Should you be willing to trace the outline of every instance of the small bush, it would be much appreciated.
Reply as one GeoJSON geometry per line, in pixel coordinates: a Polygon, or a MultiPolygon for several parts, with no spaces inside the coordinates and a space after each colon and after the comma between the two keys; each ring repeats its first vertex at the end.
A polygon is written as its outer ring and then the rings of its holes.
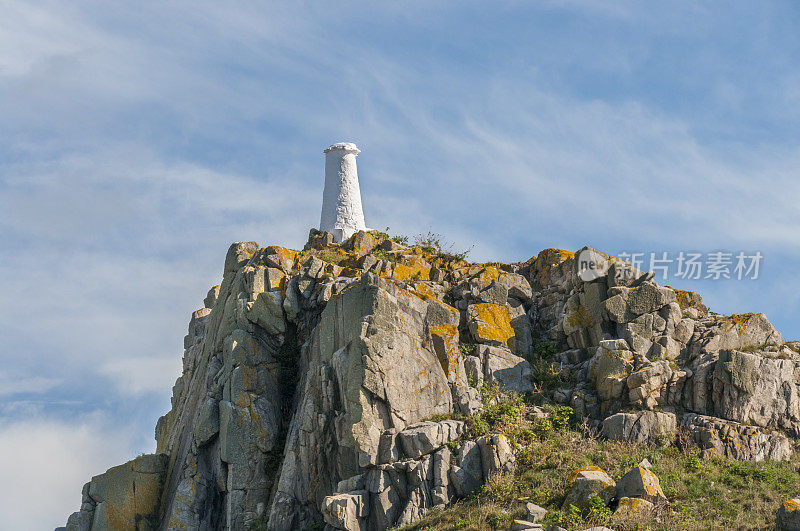
{"type": "Polygon", "coordinates": [[[477,345],[474,343],[465,343],[467,344],[462,344],[458,347],[462,356],[467,356],[474,355],[477,345]]]}
{"type": "Polygon", "coordinates": [[[598,525],[604,525],[610,518],[612,513],[610,509],[600,497],[595,495],[588,499],[588,507],[586,516],[586,520],[591,523],[598,525]]]}
{"type": "Polygon", "coordinates": [[[556,512],[554,516],[554,521],[561,527],[569,529],[574,529],[581,525],[583,520],[579,508],[574,505],[570,504],[566,509],[556,512]]]}
{"type": "Polygon", "coordinates": [[[525,428],[521,424],[524,406],[524,401],[518,393],[511,392],[505,393],[501,392],[497,383],[483,385],[479,391],[484,407],[482,411],[470,415],[467,419],[468,426],[473,435],[478,436],[485,435],[489,433],[505,433],[511,440],[516,440],[518,433],[525,428]]]}
{"type": "Polygon", "coordinates": [[[442,259],[447,261],[454,260],[461,261],[466,259],[472,248],[459,252],[454,251],[454,244],[447,242],[442,235],[428,231],[427,233],[419,234],[414,237],[414,244],[420,247],[425,253],[438,255],[442,259]]]}

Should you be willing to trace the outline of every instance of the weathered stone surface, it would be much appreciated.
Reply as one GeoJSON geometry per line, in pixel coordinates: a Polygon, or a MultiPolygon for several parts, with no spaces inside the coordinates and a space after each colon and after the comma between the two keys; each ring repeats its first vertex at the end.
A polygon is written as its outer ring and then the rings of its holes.
{"type": "Polygon", "coordinates": [[[794,498],[786,501],[782,504],[778,511],[776,526],[781,531],[800,531],[800,498],[794,498]]]}
{"type": "Polygon", "coordinates": [[[465,370],[468,382],[480,388],[484,380],[484,373],[482,356],[466,356],[464,359],[465,370]]]}
{"type": "Polygon", "coordinates": [[[676,300],[674,291],[668,288],[659,287],[655,282],[647,281],[628,292],[628,311],[635,315],[641,315],[653,312],[660,309],[676,300]]]}
{"type": "Polygon", "coordinates": [[[527,514],[527,520],[533,523],[537,523],[544,519],[546,515],[547,511],[543,508],[531,502],[525,503],[525,507],[527,514]]]}
{"type": "Polygon", "coordinates": [[[415,459],[439,449],[445,444],[458,439],[466,430],[466,426],[463,421],[453,420],[446,420],[441,422],[423,422],[412,425],[400,432],[398,436],[404,451],[407,456],[415,459]]]}
{"type": "Polygon", "coordinates": [[[606,400],[620,398],[626,387],[625,383],[633,368],[633,353],[616,346],[602,343],[597,349],[590,361],[589,370],[589,375],[594,381],[600,397],[606,400]]]}
{"type": "Polygon", "coordinates": [[[653,510],[654,506],[653,502],[638,498],[624,497],[618,500],[618,505],[614,513],[615,516],[631,517],[639,517],[653,510]]]}
{"type": "Polygon", "coordinates": [[[470,415],[481,410],[483,406],[478,390],[472,387],[458,383],[456,383],[451,386],[452,391],[454,406],[461,413],[465,415],[470,415]]]}
{"type": "Polygon", "coordinates": [[[618,498],[639,498],[654,502],[666,498],[660,486],[660,482],[654,473],[647,469],[640,467],[635,467],[623,476],[616,484],[616,494],[618,498]]]}
{"type": "Polygon", "coordinates": [[[89,498],[96,505],[92,511],[83,510],[71,516],[67,525],[68,529],[112,530],[121,529],[153,529],[157,526],[160,497],[167,469],[167,456],[162,454],[142,455],[129,462],[110,469],[103,474],[93,477],[86,490],[89,498]],[[90,520],[90,527],[85,527],[90,520]]]}
{"type": "Polygon", "coordinates": [[[531,368],[529,362],[511,353],[507,348],[479,345],[477,350],[479,357],[483,360],[484,378],[488,383],[496,382],[502,390],[515,391],[521,393],[529,392],[533,390],[531,379],[531,368]]]}
{"type": "Polygon", "coordinates": [[[702,336],[698,340],[694,349],[701,352],[710,352],[728,349],[756,348],[760,349],[768,345],[780,345],[783,337],[775,329],[763,313],[759,313],[746,314],[717,317],[702,336]]]}
{"type": "Polygon", "coordinates": [[[602,425],[602,435],[612,440],[617,440],[640,444],[659,445],[670,442],[674,437],[677,427],[677,420],[674,413],[664,412],[640,411],[635,413],[617,413],[606,418],[602,425]]]}
{"type": "Polygon", "coordinates": [[[539,530],[543,529],[543,526],[534,522],[516,519],[512,521],[511,527],[511,531],[518,531],[539,530]]]}
{"type": "Polygon", "coordinates": [[[489,303],[477,303],[469,306],[467,310],[467,322],[472,335],[477,342],[498,346],[508,346],[513,343],[515,334],[510,321],[510,314],[507,307],[489,303]]]}
{"type": "Polygon", "coordinates": [[[584,509],[588,508],[588,500],[594,496],[599,496],[606,504],[612,499],[615,493],[615,482],[606,472],[599,468],[594,466],[580,468],[572,472],[568,480],[571,485],[570,490],[564,502],[564,507],[569,507],[569,505],[574,505],[579,508],[584,509]]]}
{"type": "Polygon", "coordinates": [[[740,460],[753,461],[760,461],[767,459],[778,461],[787,460],[791,457],[791,446],[788,438],[782,433],[713,417],[687,413],[681,418],[681,425],[687,429],[692,441],[700,447],[704,456],[717,456],[740,460]]]}
{"type": "Polygon", "coordinates": [[[316,477],[327,477],[334,481],[360,473],[364,467],[377,465],[381,435],[389,428],[401,429],[437,414],[452,413],[452,397],[447,378],[435,353],[424,347],[428,302],[392,284],[384,284],[375,277],[366,275],[327,305],[311,337],[306,355],[308,364],[297,409],[290,426],[278,487],[278,493],[271,509],[270,522],[281,522],[276,528],[291,529],[303,519],[301,506],[318,506],[324,496],[330,495],[335,484],[312,480],[316,477]]]}
{"type": "Polygon", "coordinates": [[[207,308],[212,309],[215,305],[218,299],[220,290],[220,286],[216,285],[211,288],[208,292],[204,300],[204,306],[207,308]]]}
{"type": "Polygon", "coordinates": [[[464,497],[470,494],[483,484],[484,478],[481,456],[481,447],[475,442],[471,441],[467,441],[460,446],[456,462],[457,464],[452,467],[450,473],[450,479],[457,493],[460,497],[464,497]]]}
{"type": "Polygon", "coordinates": [[[198,446],[203,446],[212,440],[219,433],[219,409],[218,402],[212,398],[208,398],[203,404],[198,414],[194,429],[195,441],[198,446]]]}
{"type": "Polygon", "coordinates": [[[668,361],[656,361],[642,366],[639,370],[631,373],[626,380],[626,384],[629,390],[629,399],[632,404],[636,406],[652,409],[657,405],[664,402],[665,393],[667,392],[667,386],[673,378],[673,370],[668,361]]]}
{"type": "Polygon", "coordinates": [[[326,522],[336,529],[351,531],[358,531],[362,529],[359,520],[366,516],[369,507],[368,502],[368,493],[365,491],[355,491],[351,493],[339,494],[326,497],[323,501],[322,508],[322,513],[326,522]]]}
{"type": "Polygon", "coordinates": [[[478,443],[481,453],[481,459],[484,477],[488,477],[492,474],[500,472],[513,472],[515,468],[515,457],[508,438],[502,434],[496,434],[479,437],[476,441],[478,443]]]}
{"type": "Polygon", "coordinates": [[[459,332],[456,324],[446,324],[445,325],[433,326],[429,328],[434,350],[447,377],[449,382],[467,382],[467,375],[465,371],[464,362],[459,346],[459,332]]]}
{"type": "Polygon", "coordinates": [[[506,287],[508,296],[525,302],[533,297],[533,291],[530,284],[527,279],[521,275],[512,273],[501,273],[498,278],[498,282],[506,287]]]}

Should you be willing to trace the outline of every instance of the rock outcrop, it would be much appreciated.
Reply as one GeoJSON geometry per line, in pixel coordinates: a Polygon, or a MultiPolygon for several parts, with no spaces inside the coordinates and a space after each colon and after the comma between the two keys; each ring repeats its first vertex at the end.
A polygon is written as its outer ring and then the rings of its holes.
{"type": "MultiPolygon", "coordinates": [[[[232,244],[226,257],[222,282],[207,293],[203,307],[192,314],[184,344],[183,371],[173,387],[172,408],[156,423],[156,452],[96,476],[84,489],[81,510],[71,516],[66,529],[299,529],[316,526],[350,530],[377,530],[416,522],[432,507],[446,505],[477,490],[492,475],[512,472],[517,465],[514,442],[501,433],[474,433],[466,420],[484,407],[479,390],[484,385],[570,405],[577,416],[609,438],[640,444],[694,443],[706,454],[746,460],[787,459],[791,453],[789,438],[800,434],[800,357],[760,313],[726,317],[709,312],[698,295],[661,286],[626,262],[600,253],[603,276],[582,281],[572,253],[549,248],[525,263],[500,265],[474,264],[427,247],[403,245],[378,232],[358,232],[339,246],[329,233],[313,230],[303,251],[248,242],[232,244]],[[542,363],[543,343],[556,353],[545,361],[566,385],[549,390],[535,377],[532,362],[542,363]]],[[[616,482],[601,470],[591,468],[574,473],[567,502],[582,507],[591,496],[618,500],[624,512],[647,510],[664,497],[657,480],[647,468],[636,468],[616,482]]]]}

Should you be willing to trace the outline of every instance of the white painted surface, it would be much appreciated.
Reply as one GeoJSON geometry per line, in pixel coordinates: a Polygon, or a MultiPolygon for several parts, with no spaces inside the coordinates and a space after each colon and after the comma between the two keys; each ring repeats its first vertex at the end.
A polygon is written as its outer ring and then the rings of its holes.
{"type": "Polygon", "coordinates": [[[356,157],[360,151],[354,143],[342,142],[333,145],[324,151],[326,156],[325,165],[325,181],[324,186],[320,230],[329,232],[334,235],[336,241],[340,243],[361,230],[367,230],[364,218],[357,172],[356,157]]]}

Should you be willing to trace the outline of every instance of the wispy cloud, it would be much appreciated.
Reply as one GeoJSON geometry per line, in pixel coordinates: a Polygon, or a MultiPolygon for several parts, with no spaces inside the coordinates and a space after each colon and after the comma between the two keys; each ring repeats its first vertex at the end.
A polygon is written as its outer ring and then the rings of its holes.
{"type": "MultiPolygon", "coordinates": [[[[545,246],[576,248],[588,243],[609,251],[638,248],[755,248],[768,252],[764,280],[752,285],[709,284],[702,289],[718,311],[763,310],[796,336],[800,301],[793,296],[800,218],[796,208],[800,136],[796,126],[800,82],[793,67],[799,43],[790,14],[739,1],[722,10],[688,1],[658,10],[625,2],[502,2],[489,9],[482,2],[410,3],[376,6],[341,1],[333,18],[329,9],[306,3],[272,6],[146,2],[122,7],[95,1],[34,3],[10,0],[0,4],[0,100],[0,213],[0,290],[9,302],[0,306],[0,346],[4,359],[1,449],[25,451],[15,437],[39,451],[41,470],[60,469],[73,453],[81,470],[67,469],[68,481],[49,484],[47,511],[36,512],[51,527],[76,508],[86,470],[97,473],[151,444],[152,424],[167,405],[171,381],[178,375],[185,324],[211,284],[219,283],[225,249],[231,241],[251,240],[299,246],[317,220],[322,181],[322,149],[333,140],[356,140],[364,151],[358,160],[368,224],[398,233],[440,232],[479,259],[526,259],[545,246]],[[131,431],[116,432],[104,419],[84,419],[72,425],[52,421],[54,411],[79,415],[99,408],[127,420],[131,431]],[[50,450],[51,440],[66,440],[62,450],[50,450]]],[[[3,527],[18,528],[30,511],[12,494],[2,494],[3,527]]]]}
{"type": "Polygon", "coordinates": [[[0,474],[9,479],[0,485],[0,527],[4,529],[50,529],[64,525],[68,516],[80,507],[81,486],[95,474],[101,473],[110,467],[135,457],[135,450],[131,442],[137,439],[131,431],[121,426],[113,426],[101,415],[95,414],[70,422],[42,419],[33,419],[10,423],[0,423],[0,452],[4,457],[0,462],[0,474]]]}

